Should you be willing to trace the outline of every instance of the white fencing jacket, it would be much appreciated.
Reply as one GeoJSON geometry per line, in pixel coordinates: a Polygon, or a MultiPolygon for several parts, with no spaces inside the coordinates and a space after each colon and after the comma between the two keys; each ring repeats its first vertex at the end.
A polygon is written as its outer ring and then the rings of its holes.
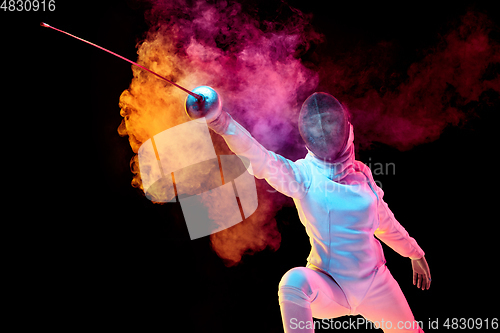
{"type": "Polygon", "coordinates": [[[357,307],[366,294],[379,267],[385,264],[382,246],[375,236],[402,256],[417,259],[423,257],[424,253],[415,241],[395,218],[383,199],[383,191],[375,183],[370,170],[364,163],[354,160],[353,130],[351,125],[349,140],[339,162],[334,164],[322,161],[309,151],[305,158],[293,162],[264,148],[239,124],[231,118],[227,129],[221,134],[233,152],[250,160],[254,176],[260,179],[265,179],[274,188],[284,194],[293,198],[301,221],[310,239],[311,249],[306,266],[321,270],[331,275],[343,290],[351,307],[357,307]]]}

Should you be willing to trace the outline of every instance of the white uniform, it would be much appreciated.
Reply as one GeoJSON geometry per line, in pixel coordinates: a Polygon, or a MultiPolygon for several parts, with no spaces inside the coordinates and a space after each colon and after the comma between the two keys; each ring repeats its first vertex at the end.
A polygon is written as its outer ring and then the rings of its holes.
{"type": "MultiPolygon", "coordinates": [[[[253,174],[260,179],[265,178],[270,185],[280,192],[293,198],[301,221],[310,239],[311,249],[307,265],[309,269],[295,270],[295,276],[285,275],[280,284],[280,297],[287,298],[285,290],[299,289],[306,295],[302,297],[312,307],[314,317],[321,318],[361,314],[371,320],[377,320],[369,312],[382,312],[384,317],[406,321],[413,320],[413,316],[399,287],[386,268],[384,254],[380,243],[375,236],[404,257],[415,259],[423,257],[424,253],[416,242],[398,222],[383,200],[383,191],[375,184],[370,169],[362,163],[354,160],[353,131],[351,125],[349,138],[340,163],[333,164],[322,161],[309,152],[305,158],[293,162],[264,148],[240,125],[231,119],[227,130],[222,135],[233,152],[250,160],[252,165],[253,174]],[[338,288],[339,285],[348,303],[340,300],[337,292],[323,289],[328,288],[338,288]],[[385,301],[386,311],[381,299],[375,297],[383,288],[387,289],[385,301]],[[329,279],[328,274],[334,281],[317,281],[313,283],[312,279],[329,279]],[[339,304],[343,305],[335,311],[334,307],[339,304]]],[[[392,322],[393,329],[398,322],[392,322]]]]}

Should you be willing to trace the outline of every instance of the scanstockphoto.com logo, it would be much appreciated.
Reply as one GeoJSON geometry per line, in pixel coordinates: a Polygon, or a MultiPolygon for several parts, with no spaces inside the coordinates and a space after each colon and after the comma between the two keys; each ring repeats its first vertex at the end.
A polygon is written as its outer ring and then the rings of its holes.
{"type": "Polygon", "coordinates": [[[201,118],[168,129],[156,135],[143,143],[138,151],[139,165],[144,191],[149,200],[162,203],[175,202],[180,203],[191,240],[212,234],[228,228],[248,218],[256,210],[258,203],[255,179],[251,173],[251,166],[248,159],[234,155],[216,155],[205,119],[201,118]]]}
{"type": "Polygon", "coordinates": [[[301,321],[296,318],[291,318],[290,320],[289,327],[293,330],[297,330],[312,329],[316,330],[321,329],[330,330],[371,330],[376,329],[389,330],[393,329],[402,330],[418,330],[424,326],[423,322],[414,320],[412,321],[399,321],[395,322],[388,320],[381,319],[380,321],[370,321],[362,317],[355,318],[349,317],[348,320],[337,320],[333,318],[327,319],[308,321],[301,321]]]}

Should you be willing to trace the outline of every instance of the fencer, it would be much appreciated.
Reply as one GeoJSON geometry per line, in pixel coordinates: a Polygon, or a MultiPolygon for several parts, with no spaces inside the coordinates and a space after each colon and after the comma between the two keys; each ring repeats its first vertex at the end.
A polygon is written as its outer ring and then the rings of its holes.
{"type": "Polygon", "coordinates": [[[306,267],[295,267],[286,272],[279,283],[278,296],[285,333],[314,333],[313,318],[333,318],[346,315],[361,315],[367,320],[377,323],[384,323],[383,331],[424,332],[415,322],[413,314],[399,286],[387,268],[382,246],[377,238],[401,255],[410,258],[413,271],[413,284],[422,289],[429,289],[431,282],[431,275],[422,249],[395,218],[383,199],[384,192],[376,184],[369,168],[361,162],[354,159],[354,132],[346,110],[339,101],[330,94],[319,92],[313,94],[304,101],[299,114],[299,130],[308,151],[305,157],[294,162],[266,149],[222,108],[218,94],[209,87],[200,87],[192,92],[209,96],[218,103],[208,103],[210,109],[203,113],[194,107],[197,101],[189,95],[186,100],[186,110],[192,119],[205,116],[209,127],[222,136],[234,153],[250,160],[254,176],[267,181],[275,189],[293,199],[301,221],[310,240],[311,248],[306,267]]]}

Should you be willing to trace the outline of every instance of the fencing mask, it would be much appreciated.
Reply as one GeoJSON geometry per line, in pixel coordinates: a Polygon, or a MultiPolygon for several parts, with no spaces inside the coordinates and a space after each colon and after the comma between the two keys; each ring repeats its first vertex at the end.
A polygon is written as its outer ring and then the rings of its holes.
{"type": "Polygon", "coordinates": [[[329,94],[321,92],[314,93],[305,100],[300,111],[298,124],[300,133],[308,149],[318,157],[329,162],[334,162],[344,150],[348,140],[350,128],[347,112],[336,98],[329,94]]]}

